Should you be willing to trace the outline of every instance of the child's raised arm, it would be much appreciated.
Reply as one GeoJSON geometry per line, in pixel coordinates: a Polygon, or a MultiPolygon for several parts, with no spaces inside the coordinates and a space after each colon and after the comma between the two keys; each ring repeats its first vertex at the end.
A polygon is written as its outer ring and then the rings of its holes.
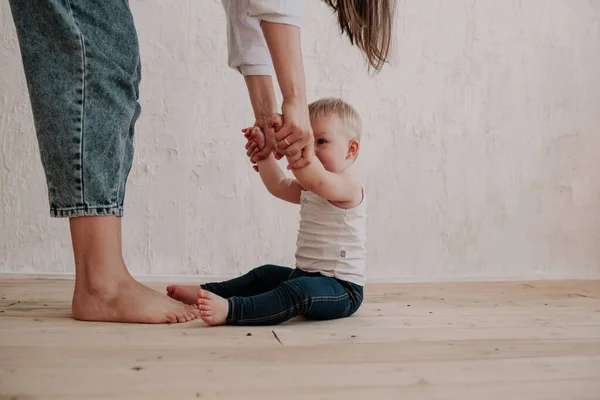
{"type": "Polygon", "coordinates": [[[362,196],[362,187],[358,179],[350,174],[338,173],[327,171],[316,156],[310,164],[302,168],[296,169],[292,169],[293,173],[300,185],[306,189],[330,201],[337,202],[360,203],[362,196]]]}
{"type": "MultiPolygon", "coordinates": [[[[256,166],[263,182],[268,191],[274,196],[285,201],[296,204],[300,204],[300,198],[303,188],[299,182],[295,179],[288,178],[278,164],[273,154],[271,154],[264,160],[258,161],[256,166]]],[[[264,142],[264,134],[259,128],[255,127],[244,130],[249,146],[247,146],[249,156],[252,157],[253,153],[256,148],[260,149],[260,144],[264,142]]]]}
{"type": "MultiPolygon", "coordinates": [[[[361,202],[363,194],[361,182],[351,174],[340,173],[336,173],[326,170],[321,161],[315,156],[311,163],[302,168],[294,168],[292,171],[297,181],[301,187],[318,195],[332,202],[357,204],[361,202]]],[[[277,131],[282,126],[282,119],[280,115],[274,115],[269,123],[277,131]]],[[[298,159],[290,159],[288,156],[288,162],[293,163],[298,159]]]]}

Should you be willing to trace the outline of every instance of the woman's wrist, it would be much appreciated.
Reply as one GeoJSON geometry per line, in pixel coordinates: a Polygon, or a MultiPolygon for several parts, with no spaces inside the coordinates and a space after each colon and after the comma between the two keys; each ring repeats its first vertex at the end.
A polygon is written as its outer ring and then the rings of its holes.
{"type": "Polygon", "coordinates": [[[291,89],[288,94],[283,96],[283,102],[290,104],[300,105],[304,105],[308,106],[307,103],[306,93],[302,90],[298,89],[291,89]]]}
{"type": "Polygon", "coordinates": [[[272,79],[271,76],[261,75],[257,75],[253,76],[244,76],[254,114],[257,120],[261,119],[270,118],[273,114],[277,112],[277,106],[272,79]]]}

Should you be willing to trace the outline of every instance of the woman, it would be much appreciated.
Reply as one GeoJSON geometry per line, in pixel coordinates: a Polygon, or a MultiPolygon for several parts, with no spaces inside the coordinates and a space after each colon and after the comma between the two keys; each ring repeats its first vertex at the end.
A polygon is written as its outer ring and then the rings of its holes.
{"type": "MultiPolygon", "coordinates": [[[[127,178],[132,164],[134,125],[140,113],[139,103],[140,61],[136,31],[127,0],[10,0],[12,14],[16,26],[32,107],[42,163],[46,175],[51,217],[69,217],[76,270],[76,279],[72,307],[74,318],[83,320],[148,323],[183,322],[198,318],[198,309],[173,300],[140,284],[131,277],[123,260],[121,244],[121,219],[127,178]]],[[[297,160],[290,167],[300,168],[308,164],[313,156],[312,133],[309,122],[300,41],[299,17],[300,0],[223,0],[228,26],[229,66],[238,69],[245,79],[257,124],[268,133],[268,146],[256,156],[259,160],[276,148],[279,153],[297,160]],[[276,134],[268,129],[267,122],[277,109],[271,77],[273,65],[283,96],[282,111],[285,126],[276,134]]],[[[371,66],[379,70],[386,61],[391,38],[392,0],[325,0],[336,12],[341,31],[364,52],[371,66]]]]}

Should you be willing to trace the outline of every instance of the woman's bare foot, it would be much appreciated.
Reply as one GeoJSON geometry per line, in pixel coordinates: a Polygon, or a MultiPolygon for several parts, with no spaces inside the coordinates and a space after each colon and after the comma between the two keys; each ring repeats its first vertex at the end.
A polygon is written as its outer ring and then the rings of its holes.
{"type": "Polygon", "coordinates": [[[210,325],[222,325],[226,323],[229,305],[227,300],[213,293],[201,288],[197,290],[197,298],[196,302],[200,311],[200,318],[206,323],[210,325]]]}
{"type": "Polygon", "coordinates": [[[111,284],[112,290],[88,290],[82,285],[76,285],[72,306],[73,317],[78,320],[135,323],[148,323],[152,324],[186,322],[198,318],[200,313],[196,306],[185,305],[153,290],[130,278],[118,284],[111,284]]]}
{"type": "Polygon", "coordinates": [[[166,288],[168,296],[178,301],[191,305],[196,305],[198,291],[199,285],[171,285],[166,288]]]}
{"type": "Polygon", "coordinates": [[[196,306],[185,305],[151,289],[136,281],[129,273],[122,256],[121,233],[122,235],[121,218],[114,216],[89,216],[69,218],[76,271],[76,279],[72,307],[73,317],[78,320],[137,323],[170,323],[190,321],[199,317],[199,311],[196,306]]]}

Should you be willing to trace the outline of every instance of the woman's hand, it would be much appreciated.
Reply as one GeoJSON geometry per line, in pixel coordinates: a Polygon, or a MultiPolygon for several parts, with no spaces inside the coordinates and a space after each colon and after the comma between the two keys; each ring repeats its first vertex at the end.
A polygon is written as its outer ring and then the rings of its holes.
{"type": "Polygon", "coordinates": [[[277,152],[284,156],[288,157],[289,164],[288,169],[300,169],[310,164],[314,156],[314,138],[308,111],[308,107],[305,101],[283,101],[282,108],[283,115],[275,115],[269,122],[269,127],[275,130],[274,134],[277,152]]]}

